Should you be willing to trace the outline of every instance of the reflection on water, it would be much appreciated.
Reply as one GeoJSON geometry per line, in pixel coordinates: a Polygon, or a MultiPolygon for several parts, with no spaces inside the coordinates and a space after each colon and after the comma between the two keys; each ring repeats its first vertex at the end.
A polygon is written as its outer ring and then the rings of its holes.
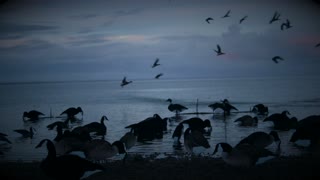
{"type": "MultiPolygon", "coordinates": [[[[287,78],[277,79],[273,78],[257,79],[226,79],[212,80],[208,79],[202,80],[180,80],[137,81],[123,88],[120,87],[118,82],[107,81],[89,82],[57,83],[25,84],[2,84],[0,90],[0,112],[1,116],[0,127],[0,132],[8,134],[8,138],[12,141],[12,145],[0,143],[1,150],[5,155],[0,156],[0,159],[13,161],[20,160],[26,161],[41,160],[46,156],[47,152],[45,148],[34,149],[38,142],[45,138],[53,139],[56,135],[56,130],[47,130],[46,125],[63,119],[57,117],[61,112],[70,107],[80,107],[84,110],[83,118],[71,124],[71,128],[100,120],[101,116],[106,115],[110,121],[105,121],[107,128],[106,140],[113,142],[130,130],[124,127],[152,116],[157,112],[162,118],[172,117],[168,125],[168,129],[163,138],[138,144],[130,149],[129,152],[146,154],[159,153],[176,154],[185,153],[184,147],[174,148],[172,134],[175,128],[181,121],[196,116],[194,115],[182,115],[178,118],[173,118],[174,114],[167,109],[168,105],[167,99],[171,98],[173,102],[181,104],[189,108],[185,113],[196,112],[196,100],[199,99],[198,108],[199,112],[212,112],[208,105],[226,98],[237,108],[241,111],[249,111],[254,104],[262,103],[268,106],[271,114],[287,110],[299,119],[312,115],[317,114],[320,106],[320,97],[319,93],[320,88],[319,79],[301,77],[299,78],[287,78]],[[37,123],[22,122],[22,112],[34,109],[42,112],[49,116],[51,112],[57,118],[50,118],[40,119],[37,123]],[[13,132],[14,129],[27,129],[31,126],[35,128],[36,132],[33,139],[24,139],[17,133],[13,132]]],[[[264,117],[260,117],[257,126],[249,127],[242,127],[233,121],[246,114],[255,115],[248,113],[233,113],[224,120],[223,115],[201,114],[199,118],[211,120],[212,132],[207,138],[212,148],[207,149],[201,148],[194,148],[195,153],[212,154],[214,146],[220,142],[227,142],[232,145],[238,144],[239,140],[256,131],[271,132],[273,123],[262,121],[264,117]]],[[[294,130],[278,132],[282,142],[282,155],[298,154],[307,150],[300,146],[290,143],[289,140],[294,130]]],[[[180,140],[183,144],[183,135],[180,140]]]]}

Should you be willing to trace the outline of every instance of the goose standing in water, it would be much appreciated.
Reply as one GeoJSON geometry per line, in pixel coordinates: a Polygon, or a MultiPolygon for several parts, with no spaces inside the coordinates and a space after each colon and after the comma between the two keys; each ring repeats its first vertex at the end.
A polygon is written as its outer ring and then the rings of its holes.
{"type": "Polygon", "coordinates": [[[77,108],[72,107],[70,108],[69,108],[62,112],[60,115],[66,114],[67,115],[67,119],[73,119],[76,117],[74,116],[81,112],[82,117],[83,115],[83,109],[82,111],[81,107],[77,107],[77,108]]]}
{"type": "Polygon", "coordinates": [[[257,117],[253,117],[249,115],[245,115],[241,117],[240,117],[233,122],[240,122],[239,125],[242,126],[252,126],[257,125],[258,121],[258,118],[257,117]]]}
{"type": "Polygon", "coordinates": [[[294,117],[290,118],[286,115],[290,115],[291,114],[287,111],[283,111],[282,113],[276,113],[269,116],[263,120],[263,122],[270,121],[272,121],[274,125],[274,129],[279,130],[288,130],[293,129],[297,126],[298,120],[294,117]]]}
{"type": "Polygon", "coordinates": [[[41,116],[45,115],[44,114],[40,112],[35,110],[32,110],[28,112],[24,112],[23,115],[23,121],[35,121],[39,120],[39,116],[43,115],[41,116]],[[26,119],[27,118],[29,119],[26,119]]]}
{"type": "Polygon", "coordinates": [[[193,118],[188,119],[181,122],[183,124],[188,124],[190,129],[192,130],[190,131],[197,130],[204,133],[205,132],[205,128],[209,128],[209,132],[210,130],[211,132],[212,128],[210,120],[207,119],[203,121],[203,120],[197,117],[193,117],[193,118]]]}
{"type": "Polygon", "coordinates": [[[32,126],[31,128],[30,126],[29,131],[25,129],[18,129],[13,131],[16,132],[22,135],[22,137],[27,138],[29,138],[29,136],[32,140],[34,133],[35,130],[32,126]]]}
{"type": "Polygon", "coordinates": [[[258,104],[254,105],[252,109],[249,111],[251,111],[260,115],[268,115],[268,111],[269,113],[268,108],[268,107],[262,104],[258,104]]]}
{"type": "Polygon", "coordinates": [[[135,145],[137,141],[137,137],[134,132],[134,129],[131,129],[131,131],[126,133],[126,134],[121,137],[119,141],[123,143],[125,145],[125,149],[128,150],[135,145]]]}
{"type": "Polygon", "coordinates": [[[275,131],[271,131],[269,134],[264,132],[259,131],[251,134],[240,141],[236,146],[238,146],[241,144],[249,144],[254,146],[258,148],[265,148],[275,142],[275,143],[279,142],[279,143],[281,142],[278,133],[275,131]]]}
{"type": "Polygon", "coordinates": [[[168,110],[172,112],[175,112],[177,116],[180,112],[181,112],[188,109],[188,108],[182,105],[178,104],[172,104],[172,99],[169,98],[168,100],[167,98],[167,102],[171,103],[168,105],[168,110]]]}
{"type": "Polygon", "coordinates": [[[97,161],[105,160],[114,156],[118,154],[126,154],[125,145],[120,141],[116,141],[113,143],[112,144],[102,139],[95,139],[85,143],[83,147],[79,150],[83,152],[86,158],[90,160],[97,161]]]}
{"type": "Polygon", "coordinates": [[[104,120],[108,120],[109,119],[105,116],[102,116],[100,120],[100,124],[99,122],[93,122],[83,126],[83,128],[87,130],[89,133],[94,132],[96,132],[95,135],[100,135],[104,137],[105,136],[107,132],[107,128],[104,123],[104,120]]]}
{"type": "Polygon", "coordinates": [[[228,164],[232,166],[243,167],[249,167],[254,166],[257,162],[259,158],[271,156],[277,156],[277,155],[270,151],[266,149],[260,148],[258,148],[252,145],[248,144],[240,144],[240,145],[233,148],[232,146],[227,143],[218,143],[215,148],[213,155],[215,155],[218,151],[219,147],[221,147],[222,151],[221,155],[223,160],[228,164]]]}
{"type": "Polygon", "coordinates": [[[154,68],[160,65],[158,62],[159,62],[159,58],[157,58],[154,63],[153,62],[152,68],[154,68]]]}
{"type": "Polygon", "coordinates": [[[54,144],[48,139],[44,139],[35,147],[38,148],[40,147],[46,142],[48,153],[47,157],[41,162],[40,167],[45,174],[50,177],[56,179],[62,179],[79,180],[84,174],[87,171],[104,170],[104,167],[98,164],[93,163],[87,160],[75,155],[63,155],[58,157],[56,156],[56,152],[54,144]]]}
{"type": "Polygon", "coordinates": [[[217,109],[222,109],[224,112],[224,118],[226,115],[230,115],[230,112],[233,108],[233,110],[237,110],[238,112],[238,109],[231,105],[227,99],[225,99],[221,102],[217,102],[209,105],[207,106],[210,107],[213,111],[213,112],[217,109]]]}
{"type": "Polygon", "coordinates": [[[197,130],[191,131],[190,127],[189,129],[188,127],[184,133],[184,145],[187,152],[192,153],[193,153],[193,148],[195,147],[199,147],[210,148],[210,145],[208,141],[204,136],[203,133],[197,130]]]}
{"type": "Polygon", "coordinates": [[[174,138],[173,146],[176,147],[180,147],[181,145],[180,139],[182,134],[183,134],[183,131],[184,127],[182,123],[179,123],[176,127],[172,136],[173,140],[174,138]]]}
{"type": "Polygon", "coordinates": [[[51,130],[58,126],[60,126],[65,129],[68,129],[69,128],[69,124],[68,126],[70,119],[66,119],[65,121],[57,121],[48,125],[47,126],[48,130],[51,130]]]}

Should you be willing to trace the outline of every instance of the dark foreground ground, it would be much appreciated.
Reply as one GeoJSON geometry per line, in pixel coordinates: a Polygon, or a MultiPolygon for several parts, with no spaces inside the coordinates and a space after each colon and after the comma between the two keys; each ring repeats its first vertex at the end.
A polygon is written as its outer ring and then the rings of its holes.
{"type": "MultiPolygon", "coordinates": [[[[192,159],[184,158],[177,159],[170,157],[162,159],[143,158],[140,156],[136,156],[128,159],[125,164],[120,161],[109,162],[105,164],[106,170],[98,172],[86,178],[92,180],[103,180],[124,179],[153,180],[194,179],[228,179],[232,180],[241,179],[266,179],[270,180],[281,179],[320,179],[320,157],[303,156],[305,157],[282,157],[270,160],[262,164],[249,168],[237,168],[226,165],[221,158],[201,157],[193,157],[192,159]]],[[[50,179],[43,174],[39,168],[39,162],[29,163],[5,162],[0,162],[0,180],[13,179],[30,179],[34,180],[41,179],[50,179]]]]}

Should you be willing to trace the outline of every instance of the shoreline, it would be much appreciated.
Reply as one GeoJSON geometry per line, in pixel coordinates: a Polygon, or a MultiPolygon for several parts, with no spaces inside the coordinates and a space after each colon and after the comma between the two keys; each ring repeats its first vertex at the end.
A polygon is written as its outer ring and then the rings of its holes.
{"type": "MultiPolygon", "coordinates": [[[[225,164],[221,158],[205,157],[199,156],[179,158],[169,157],[158,159],[151,157],[145,158],[140,155],[136,155],[130,154],[130,157],[127,159],[125,164],[120,160],[103,163],[101,164],[106,168],[104,171],[96,172],[85,178],[89,180],[109,179],[140,179],[138,180],[151,179],[156,180],[164,179],[168,180],[175,179],[215,179],[219,178],[224,179],[268,179],[272,178],[279,179],[320,179],[320,171],[318,171],[320,164],[320,157],[308,155],[300,156],[294,156],[280,157],[269,160],[264,163],[248,168],[233,167],[225,164]]],[[[0,162],[0,179],[34,179],[50,179],[40,169],[40,162],[0,162]]]]}

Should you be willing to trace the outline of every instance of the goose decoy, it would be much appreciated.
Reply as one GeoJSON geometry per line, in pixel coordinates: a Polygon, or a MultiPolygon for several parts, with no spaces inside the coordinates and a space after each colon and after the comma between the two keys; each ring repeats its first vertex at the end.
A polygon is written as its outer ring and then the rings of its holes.
{"type": "Polygon", "coordinates": [[[179,123],[176,127],[172,136],[172,137],[174,140],[173,146],[176,147],[181,146],[181,144],[180,139],[183,132],[184,127],[182,123],[179,123]]]}
{"type": "Polygon", "coordinates": [[[47,126],[48,130],[52,130],[53,129],[57,126],[61,126],[62,128],[67,129],[69,128],[68,124],[69,124],[70,119],[66,119],[65,121],[57,121],[48,125],[47,126]]]}
{"type": "Polygon", "coordinates": [[[210,148],[210,145],[208,141],[204,136],[203,133],[197,130],[191,131],[190,127],[189,129],[188,127],[184,133],[184,145],[187,152],[192,153],[194,147],[199,147],[210,148]]]}
{"type": "Polygon", "coordinates": [[[57,129],[57,134],[55,138],[54,137],[54,142],[56,150],[56,153],[59,155],[63,155],[68,153],[72,151],[76,151],[81,149],[86,142],[91,140],[91,137],[88,132],[75,133],[68,130],[67,130],[63,132],[62,127],[63,126],[58,125],[57,126],[56,131],[57,129]]]}
{"type": "Polygon", "coordinates": [[[299,121],[297,124],[296,130],[292,135],[290,139],[290,142],[295,142],[298,140],[310,140],[310,147],[314,147],[314,146],[318,145],[320,138],[320,116],[318,115],[311,115],[313,116],[309,116],[299,121]]]}
{"type": "Polygon", "coordinates": [[[128,150],[135,145],[137,141],[137,137],[134,133],[134,129],[131,129],[131,131],[126,133],[126,134],[121,137],[119,141],[123,143],[125,145],[125,149],[128,150]]]}
{"type": "Polygon", "coordinates": [[[231,110],[235,110],[238,111],[238,109],[231,105],[227,99],[225,99],[221,102],[217,102],[209,105],[207,106],[210,107],[213,111],[213,112],[217,109],[222,109],[224,113],[224,116],[229,115],[230,115],[231,110]]]}
{"type": "Polygon", "coordinates": [[[82,117],[83,116],[83,112],[81,108],[82,107],[76,107],[78,108],[72,107],[70,108],[69,108],[62,112],[60,115],[66,114],[67,115],[67,119],[74,119],[75,115],[76,115],[81,112],[82,117]]]}
{"type": "Polygon", "coordinates": [[[29,131],[25,129],[18,129],[13,131],[19,133],[22,135],[22,137],[27,138],[29,138],[29,136],[32,140],[34,133],[35,130],[32,126],[31,128],[30,126],[29,131]]]}
{"type": "Polygon", "coordinates": [[[218,143],[215,148],[213,155],[215,155],[218,151],[219,146],[221,146],[222,150],[222,151],[221,155],[223,160],[228,164],[232,166],[243,167],[250,167],[255,165],[259,158],[270,156],[276,156],[278,155],[266,149],[262,148],[258,148],[252,145],[248,144],[240,144],[240,145],[233,148],[232,146],[227,143],[218,143]]]}
{"type": "Polygon", "coordinates": [[[272,59],[275,63],[279,63],[279,60],[283,61],[284,59],[282,57],[278,56],[274,56],[272,59]]]}
{"type": "Polygon", "coordinates": [[[221,17],[223,18],[230,17],[230,14],[231,10],[228,10],[226,14],[223,16],[221,17]]]}
{"type": "Polygon", "coordinates": [[[1,133],[0,134],[0,141],[2,141],[6,142],[10,144],[12,144],[10,140],[7,139],[7,134],[1,133]]]}
{"type": "Polygon", "coordinates": [[[168,106],[168,110],[172,112],[175,112],[177,116],[180,112],[181,112],[188,109],[188,108],[182,105],[178,104],[172,104],[172,99],[168,98],[170,99],[165,100],[170,103],[168,106]]]}
{"type": "Polygon", "coordinates": [[[268,113],[268,107],[262,104],[258,104],[254,105],[252,109],[251,110],[251,111],[260,115],[267,115],[268,113]]]}
{"type": "Polygon", "coordinates": [[[48,139],[44,139],[35,147],[38,148],[40,147],[46,142],[48,153],[47,157],[41,162],[40,167],[45,174],[50,177],[54,179],[66,179],[79,180],[84,174],[87,171],[104,170],[104,167],[98,164],[96,164],[80,157],[75,155],[68,155],[56,156],[56,151],[53,142],[48,139]]]}
{"type": "Polygon", "coordinates": [[[105,116],[102,116],[100,120],[100,124],[99,122],[93,122],[83,126],[83,128],[87,130],[89,133],[93,132],[97,132],[94,134],[99,135],[100,135],[104,137],[105,136],[107,132],[107,128],[104,123],[104,120],[108,120],[109,119],[105,116]]]}
{"type": "Polygon", "coordinates": [[[206,21],[209,25],[211,20],[212,22],[213,20],[213,18],[209,17],[205,19],[207,20],[206,21]]]}
{"type": "Polygon", "coordinates": [[[155,78],[155,79],[159,79],[162,75],[163,77],[163,73],[160,73],[156,75],[155,78]]]}
{"type": "Polygon", "coordinates": [[[279,130],[289,130],[295,128],[297,125],[298,119],[294,117],[290,118],[286,115],[290,115],[291,114],[287,111],[283,111],[280,115],[280,113],[276,113],[269,116],[263,120],[263,122],[270,121],[272,121],[274,125],[274,129],[279,130]]]}
{"type": "Polygon", "coordinates": [[[35,110],[32,110],[28,112],[24,112],[23,115],[23,121],[35,121],[39,120],[39,116],[41,115],[45,115],[44,114],[40,112],[35,110]],[[27,118],[29,119],[26,119],[27,118]]]}
{"type": "Polygon", "coordinates": [[[167,122],[168,118],[166,118],[162,119],[158,114],[154,114],[153,117],[150,117],[138,123],[132,124],[124,128],[129,128],[133,129],[134,134],[137,136],[137,141],[141,142],[142,141],[148,140],[159,139],[163,138],[163,131],[166,131],[167,129],[167,122]]]}
{"type": "Polygon", "coordinates": [[[318,47],[320,47],[320,43],[319,43],[315,45],[316,49],[318,47]]]}
{"type": "Polygon", "coordinates": [[[265,148],[270,145],[274,142],[276,143],[279,142],[280,144],[280,139],[278,133],[275,131],[271,131],[269,134],[261,131],[259,131],[251,134],[240,141],[236,146],[238,146],[241,144],[249,144],[254,146],[258,148],[265,148]]]}
{"type": "Polygon", "coordinates": [[[248,16],[244,16],[244,17],[240,19],[239,24],[240,24],[245,20],[246,20],[248,16]]]}
{"type": "Polygon", "coordinates": [[[85,145],[79,150],[82,151],[84,153],[85,157],[89,160],[98,161],[105,160],[114,156],[118,154],[124,154],[128,153],[126,152],[124,143],[120,141],[116,141],[113,143],[112,144],[102,139],[95,139],[85,143],[85,145]]]}
{"type": "Polygon", "coordinates": [[[132,83],[132,81],[128,81],[127,82],[126,77],[124,77],[121,84],[121,87],[123,87],[131,83],[132,83]]]}
{"type": "Polygon", "coordinates": [[[226,54],[221,51],[221,48],[218,44],[217,46],[217,50],[213,50],[217,53],[217,57],[218,56],[226,54]]]}
{"type": "Polygon", "coordinates": [[[271,20],[270,19],[269,24],[271,24],[276,21],[280,20],[280,14],[276,11],[273,16],[271,20]]]}
{"type": "Polygon", "coordinates": [[[288,29],[293,27],[288,19],[287,18],[286,23],[282,23],[281,26],[281,30],[284,30],[284,28],[288,29]]]}
{"type": "Polygon", "coordinates": [[[183,124],[188,124],[188,125],[191,130],[192,131],[197,130],[203,133],[205,132],[204,128],[209,128],[209,130],[210,132],[212,128],[210,120],[207,119],[203,121],[203,120],[197,117],[193,117],[193,118],[188,119],[181,122],[183,124]]]}
{"type": "Polygon", "coordinates": [[[250,126],[257,125],[258,121],[258,118],[257,117],[253,117],[249,115],[246,115],[242,116],[236,119],[234,122],[240,122],[239,125],[242,126],[250,126]]]}
{"type": "Polygon", "coordinates": [[[154,63],[153,62],[152,68],[154,68],[160,65],[158,62],[159,62],[159,58],[157,58],[154,63]]]}

